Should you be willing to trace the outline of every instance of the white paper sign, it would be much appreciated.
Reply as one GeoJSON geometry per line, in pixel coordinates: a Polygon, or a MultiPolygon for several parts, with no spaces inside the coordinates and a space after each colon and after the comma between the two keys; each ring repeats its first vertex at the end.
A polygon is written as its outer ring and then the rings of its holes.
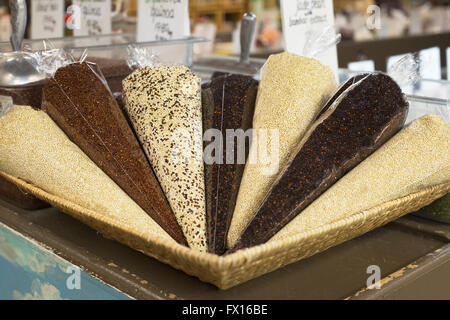
{"type": "Polygon", "coordinates": [[[179,39],[190,35],[190,26],[188,8],[188,0],[139,0],[138,5],[137,41],[140,42],[160,40],[164,40],[179,39]]]}
{"type": "MultiPolygon", "coordinates": [[[[327,26],[334,26],[334,17],[333,0],[280,0],[282,16],[283,34],[285,42],[285,50],[300,55],[304,55],[304,48],[308,32],[319,30],[327,26]]],[[[338,68],[337,49],[335,45],[325,51],[315,58],[331,68],[337,79],[338,73],[338,68]]]]}
{"type": "Polygon", "coordinates": [[[63,37],[64,33],[64,0],[33,0],[31,3],[31,35],[32,39],[43,39],[63,37]]]}
{"type": "Polygon", "coordinates": [[[80,25],[73,29],[74,36],[87,36],[96,35],[111,34],[112,27],[111,26],[111,10],[112,12],[111,0],[72,0],[72,5],[80,7],[80,25]]]}

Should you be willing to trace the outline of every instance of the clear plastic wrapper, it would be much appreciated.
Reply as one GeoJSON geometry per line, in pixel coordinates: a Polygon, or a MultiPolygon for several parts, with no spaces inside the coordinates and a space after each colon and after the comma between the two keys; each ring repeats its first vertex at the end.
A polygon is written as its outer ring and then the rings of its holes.
{"type": "Polygon", "coordinates": [[[226,249],[226,238],[236,202],[237,196],[249,149],[250,139],[245,135],[252,134],[247,130],[251,129],[258,86],[258,82],[250,76],[233,74],[213,78],[209,83],[202,85],[202,92],[203,126],[205,145],[205,183],[207,228],[209,251],[218,254],[223,254],[226,249]]]}
{"type": "Polygon", "coordinates": [[[151,48],[145,47],[140,47],[136,45],[129,45],[127,48],[128,55],[126,61],[129,68],[134,70],[145,66],[148,67],[158,67],[161,63],[160,59],[154,52],[151,48]]]}
{"type": "MultiPolygon", "coordinates": [[[[44,75],[50,76],[53,73],[60,67],[74,61],[73,57],[63,49],[57,49],[50,41],[44,41],[41,49],[33,51],[27,47],[20,53],[27,57],[27,63],[34,65],[34,68],[38,68],[38,71],[44,75]]],[[[41,81],[34,81],[21,85],[16,85],[0,86],[0,95],[12,96],[15,105],[28,105],[38,109],[41,107],[42,97],[42,89],[48,79],[44,77],[41,81]]],[[[124,59],[107,58],[97,57],[93,57],[88,60],[96,64],[102,72],[112,92],[122,92],[122,80],[132,72],[124,59]]]]}
{"type": "Polygon", "coordinates": [[[35,60],[40,64],[37,68],[51,77],[43,90],[43,98],[42,107],[75,144],[79,146],[93,162],[97,165],[115,182],[152,218],[169,234],[177,241],[182,244],[187,244],[180,227],[179,227],[148,161],[125,116],[110,90],[102,73],[97,65],[86,61],[86,54],[77,62],[64,61],[64,56],[56,57],[63,51],[52,51],[35,60]],[[60,61],[63,66],[56,69],[53,61],[60,61]]]}
{"type": "Polygon", "coordinates": [[[437,115],[441,117],[450,124],[450,85],[448,82],[436,80],[421,80],[421,71],[427,63],[427,58],[417,52],[412,54],[408,54],[395,63],[388,69],[388,73],[405,91],[409,98],[411,106],[407,121],[408,123],[424,115],[431,114],[437,115]]]}
{"type": "Polygon", "coordinates": [[[289,156],[292,151],[299,142],[319,113],[324,103],[328,100],[335,90],[336,86],[332,70],[315,59],[287,52],[281,54],[271,55],[261,70],[261,80],[259,85],[253,122],[254,135],[252,140],[257,142],[251,144],[249,160],[252,159],[252,155],[260,155],[253,161],[247,161],[242,179],[234,213],[228,234],[228,245],[232,246],[257,210],[278,175],[287,165],[289,156]]]}
{"type": "Polygon", "coordinates": [[[185,66],[176,64],[166,64],[155,66],[155,59],[150,51],[130,48],[130,56],[128,60],[133,67],[137,69],[123,81],[123,97],[125,108],[154,170],[182,229],[190,247],[202,251],[207,251],[205,212],[205,199],[204,170],[202,153],[202,122],[200,80],[196,75],[185,66]]]}
{"type": "Polygon", "coordinates": [[[420,79],[420,59],[418,55],[414,54],[407,54],[401,59],[392,65],[388,70],[388,74],[401,86],[405,86],[412,85],[420,79]]]}
{"type": "Polygon", "coordinates": [[[152,219],[108,176],[77,146],[73,143],[46,113],[41,110],[35,110],[28,106],[17,106],[0,119],[0,171],[23,180],[42,190],[56,197],[56,203],[74,213],[76,217],[88,224],[99,227],[98,220],[103,224],[107,224],[112,228],[119,228],[133,232],[137,232],[146,239],[163,240],[175,243],[165,231],[152,219]],[[86,210],[92,211],[88,214],[86,210]]]}
{"type": "Polygon", "coordinates": [[[35,58],[32,53],[26,51],[8,52],[0,52],[0,64],[2,80],[2,84],[0,86],[0,95],[9,96],[13,98],[14,104],[21,105],[29,105],[35,108],[40,108],[42,96],[42,88],[45,83],[45,79],[36,72],[33,66],[33,62],[35,58]]]}
{"type": "Polygon", "coordinates": [[[266,242],[338,180],[376,150],[401,129],[405,121],[408,109],[408,104],[399,86],[389,76],[382,74],[372,74],[362,77],[350,85],[340,94],[334,95],[321,116],[314,122],[300,142],[293,151],[286,167],[278,176],[258,209],[231,250],[234,251],[266,242]]]}
{"type": "Polygon", "coordinates": [[[110,89],[114,93],[122,93],[122,81],[133,71],[128,66],[124,59],[109,58],[97,57],[89,57],[88,61],[97,65],[101,71],[110,89]]]}
{"type": "Polygon", "coordinates": [[[320,62],[317,57],[334,45],[340,42],[341,36],[337,34],[332,26],[327,26],[321,29],[312,30],[308,33],[304,48],[301,56],[286,52],[279,55],[271,55],[261,69],[261,79],[253,124],[255,136],[253,140],[258,142],[251,146],[250,155],[265,153],[266,157],[260,157],[254,161],[247,162],[237,200],[236,207],[229,230],[228,244],[231,248],[256,211],[278,175],[288,165],[287,161],[291,152],[300,141],[307,129],[316,118],[325,102],[329,99],[336,87],[334,77],[331,69],[320,62]],[[264,131],[257,134],[260,128],[264,131]]]}
{"type": "MultiPolygon", "coordinates": [[[[439,184],[450,182],[450,127],[443,119],[433,115],[427,115],[415,120],[383,145],[369,157],[338,181],[275,235],[270,241],[274,241],[289,238],[297,234],[307,232],[375,207],[389,201],[394,200],[439,184]]],[[[429,206],[435,218],[449,218],[448,199],[438,200],[437,206],[429,206]]],[[[420,212],[427,212],[424,207],[420,212]]]]}
{"type": "Polygon", "coordinates": [[[330,48],[340,43],[342,36],[340,33],[336,33],[334,26],[330,25],[325,27],[321,29],[311,29],[306,35],[306,39],[302,55],[306,57],[315,58],[319,57],[322,53],[326,51],[330,48]]]}
{"type": "Polygon", "coordinates": [[[42,73],[51,76],[59,68],[75,61],[81,62],[88,61],[97,65],[112,92],[122,92],[122,80],[132,72],[124,58],[122,59],[99,57],[88,57],[88,50],[86,49],[80,54],[78,59],[75,58],[64,49],[58,49],[50,42],[43,41],[43,45],[44,49],[32,52],[35,61],[35,67],[42,73]]]}
{"type": "MultiPolygon", "coordinates": [[[[282,165],[280,172],[262,195],[263,200],[252,215],[240,220],[238,230],[243,230],[238,234],[234,229],[229,245],[236,250],[265,242],[280,230],[316,198],[341,177],[378,148],[404,125],[408,108],[408,103],[400,88],[393,78],[402,79],[404,83],[413,84],[418,78],[417,62],[413,55],[408,55],[396,64],[392,70],[392,77],[382,73],[360,74],[343,83],[323,106],[315,121],[300,142],[290,150],[289,160],[282,165]],[[335,138],[340,128],[334,128],[334,123],[341,123],[341,127],[347,127],[348,131],[337,142],[335,138]],[[336,157],[330,154],[324,157],[324,153],[335,149],[339,149],[336,157]],[[325,143],[333,140],[335,145],[323,145],[321,151],[314,148],[325,143]],[[358,128],[354,123],[362,123],[367,122],[364,126],[358,128]],[[321,164],[313,165],[314,161],[310,161],[312,157],[321,164]],[[335,117],[342,112],[343,120],[335,117]],[[328,132],[321,132],[322,128],[327,126],[328,132]],[[356,139],[357,135],[362,135],[360,143],[356,139]],[[366,98],[359,93],[367,91],[366,98]],[[345,137],[350,135],[354,144],[345,137]],[[313,186],[309,186],[305,181],[313,182],[313,186]],[[345,123],[349,118],[356,122],[345,123]],[[385,123],[378,123],[377,120],[384,119],[385,123]],[[387,103],[380,102],[380,96],[384,99],[387,103]],[[339,147],[346,143],[346,147],[340,150],[339,147]],[[373,109],[368,105],[372,103],[373,109]],[[359,110],[353,106],[359,106],[359,110]],[[379,110],[374,114],[375,109],[379,110]]],[[[333,43],[333,36],[323,36],[331,40],[322,43],[333,43]]],[[[254,187],[254,183],[248,186],[246,194],[254,187]]],[[[317,49],[312,49],[316,54],[321,51],[317,49]]],[[[247,198],[240,202],[246,204],[247,198]]],[[[310,47],[315,47],[311,42],[310,47]]]]}
{"type": "MultiPolygon", "coordinates": [[[[44,41],[43,43],[44,49],[37,51],[31,53],[34,59],[32,60],[35,68],[39,73],[45,75],[47,78],[52,77],[59,68],[66,66],[75,62],[75,58],[63,49],[58,49],[54,48],[52,44],[48,42],[44,41]]],[[[79,61],[83,62],[84,58],[79,61]]]]}

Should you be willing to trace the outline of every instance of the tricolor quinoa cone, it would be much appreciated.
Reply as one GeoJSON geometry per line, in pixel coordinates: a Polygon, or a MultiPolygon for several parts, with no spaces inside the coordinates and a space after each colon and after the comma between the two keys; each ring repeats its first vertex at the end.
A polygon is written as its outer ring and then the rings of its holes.
{"type": "Polygon", "coordinates": [[[130,119],[149,159],[188,242],[190,247],[203,251],[207,250],[205,211],[204,173],[202,145],[202,125],[200,79],[190,71],[187,67],[179,65],[165,65],[158,67],[143,67],[138,69],[123,81],[124,90],[123,94],[125,106],[130,119]]]}

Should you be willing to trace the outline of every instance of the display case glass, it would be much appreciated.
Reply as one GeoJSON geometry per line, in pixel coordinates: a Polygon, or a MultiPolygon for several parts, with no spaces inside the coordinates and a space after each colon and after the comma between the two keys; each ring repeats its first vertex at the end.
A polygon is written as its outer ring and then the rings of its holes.
{"type": "MultiPolygon", "coordinates": [[[[208,41],[206,39],[200,38],[188,37],[179,39],[160,41],[138,42],[135,34],[127,33],[116,33],[116,34],[93,36],[54,38],[50,40],[51,44],[57,48],[65,48],[76,57],[80,57],[86,48],[88,51],[88,56],[93,57],[123,59],[127,58],[127,47],[132,44],[150,48],[159,56],[162,62],[169,62],[182,63],[190,66],[192,63],[192,47],[195,43],[208,41]]],[[[32,50],[41,50],[43,47],[43,40],[24,40],[24,45],[32,50]]],[[[0,42],[0,52],[7,52],[12,50],[9,42],[0,42]]]]}

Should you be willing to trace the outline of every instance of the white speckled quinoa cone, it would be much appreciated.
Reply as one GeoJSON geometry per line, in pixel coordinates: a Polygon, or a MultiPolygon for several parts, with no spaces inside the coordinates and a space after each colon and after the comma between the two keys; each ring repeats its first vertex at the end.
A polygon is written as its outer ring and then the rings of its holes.
{"type": "Polygon", "coordinates": [[[402,197],[421,190],[425,188],[450,181],[450,127],[442,118],[432,115],[428,115],[414,121],[387,142],[377,151],[342,178],[275,235],[269,241],[284,239],[299,233],[305,232],[374,207],[388,201],[402,197]]]}
{"type": "MultiPolygon", "coordinates": [[[[228,235],[228,246],[232,247],[258,208],[281,169],[285,167],[290,153],[299,142],[308,128],[319,113],[322,106],[330,97],[336,88],[332,71],[317,60],[286,52],[270,56],[263,68],[258,92],[253,123],[254,130],[265,129],[277,129],[279,133],[279,159],[278,171],[271,175],[267,174],[268,165],[259,159],[253,164],[247,161],[241,184],[233,217],[228,235]]],[[[271,136],[269,131],[267,143],[267,151],[271,152],[271,136]]],[[[253,143],[249,154],[255,153],[257,145],[253,143]]]]}
{"type": "Polygon", "coordinates": [[[207,247],[206,232],[205,193],[204,186],[202,125],[200,79],[191,72],[187,67],[179,65],[164,65],[156,68],[144,67],[139,69],[134,72],[123,81],[123,92],[125,107],[131,121],[170,204],[191,248],[206,251],[207,247]]]}
{"type": "Polygon", "coordinates": [[[149,234],[176,242],[99,168],[78,148],[50,118],[45,112],[36,110],[26,106],[16,106],[4,116],[0,118],[0,170],[29,182],[38,187],[52,194],[72,202],[80,206],[117,221],[122,225],[134,229],[139,228],[143,235],[149,234]]]}

